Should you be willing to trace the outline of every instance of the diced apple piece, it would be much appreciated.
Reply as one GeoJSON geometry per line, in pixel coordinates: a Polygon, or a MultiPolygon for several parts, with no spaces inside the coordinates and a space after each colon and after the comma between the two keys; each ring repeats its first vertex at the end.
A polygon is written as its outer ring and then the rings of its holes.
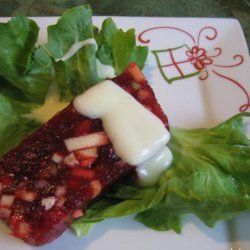
{"type": "Polygon", "coordinates": [[[131,85],[132,89],[135,90],[139,90],[141,88],[141,84],[140,84],[136,82],[132,82],[131,85]]]}
{"type": "Polygon", "coordinates": [[[74,217],[72,218],[76,218],[75,219],[80,217],[83,216],[83,211],[80,209],[78,209],[74,211],[72,215],[74,217]]]}
{"type": "Polygon", "coordinates": [[[96,158],[97,156],[97,147],[91,147],[93,148],[89,148],[76,151],[73,153],[76,155],[77,159],[82,160],[88,158],[96,158]]]}
{"type": "Polygon", "coordinates": [[[52,176],[56,176],[58,172],[57,164],[53,163],[51,163],[45,166],[48,166],[44,168],[39,171],[39,177],[42,179],[46,179],[51,177],[52,176]]]}
{"type": "Polygon", "coordinates": [[[94,148],[89,148],[76,151],[74,153],[76,157],[79,161],[80,162],[80,166],[84,168],[86,167],[90,167],[95,161],[98,155],[97,152],[97,147],[92,147],[94,148]]]}
{"type": "Polygon", "coordinates": [[[66,201],[66,199],[67,198],[64,197],[60,198],[56,203],[57,208],[58,207],[62,207],[66,201]]]}
{"type": "Polygon", "coordinates": [[[3,195],[1,198],[0,202],[0,206],[7,207],[9,207],[13,205],[15,198],[13,195],[3,195]]]}
{"type": "Polygon", "coordinates": [[[50,209],[55,205],[56,199],[54,196],[52,196],[42,199],[41,203],[43,204],[41,205],[45,207],[45,210],[49,210],[50,209]]]}
{"type": "Polygon", "coordinates": [[[64,163],[70,167],[74,167],[79,165],[79,163],[74,154],[75,153],[71,153],[64,158],[64,163]]]}
{"type": "Polygon", "coordinates": [[[144,100],[151,97],[151,92],[150,94],[149,90],[145,89],[140,89],[138,95],[141,100],[144,100]]]}
{"type": "Polygon", "coordinates": [[[85,159],[80,162],[80,166],[83,168],[90,168],[93,163],[95,162],[96,158],[88,158],[86,159],[85,159]]]}
{"type": "Polygon", "coordinates": [[[66,187],[64,186],[58,186],[56,189],[55,195],[57,196],[55,197],[62,197],[66,195],[67,191],[66,187]]]}
{"type": "Polygon", "coordinates": [[[30,202],[34,201],[37,197],[37,193],[32,191],[21,190],[16,193],[16,197],[20,199],[25,201],[30,202]]]}
{"type": "Polygon", "coordinates": [[[81,136],[69,138],[64,141],[67,149],[71,152],[72,151],[74,151],[82,149],[95,147],[105,145],[109,143],[108,137],[107,136],[105,132],[101,131],[102,132],[98,132],[81,136]]]}
{"type": "Polygon", "coordinates": [[[95,177],[95,172],[92,170],[88,169],[74,168],[71,173],[74,176],[84,179],[91,179],[95,177]]]}
{"type": "Polygon", "coordinates": [[[91,182],[90,185],[91,188],[93,193],[92,195],[92,199],[93,198],[100,194],[101,190],[102,190],[102,186],[100,181],[99,180],[95,180],[91,182]]]}
{"type": "Polygon", "coordinates": [[[60,163],[63,161],[64,157],[63,155],[57,152],[53,153],[52,157],[52,161],[59,164],[60,163]]]}

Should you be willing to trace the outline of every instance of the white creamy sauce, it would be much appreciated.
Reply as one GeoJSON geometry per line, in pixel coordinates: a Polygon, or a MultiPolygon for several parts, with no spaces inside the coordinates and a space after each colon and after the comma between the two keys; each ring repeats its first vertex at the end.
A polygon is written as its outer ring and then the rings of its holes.
{"type": "Polygon", "coordinates": [[[108,136],[114,148],[116,154],[125,162],[137,166],[137,172],[142,185],[149,185],[154,184],[160,174],[170,163],[172,159],[171,152],[165,147],[170,138],[170,134],[160,119],[148,110],[134,98],[120,87],[108,79],[91,88],[74,99],[74,106],[79,113],[93,119],[100,118],[102,121],[104,129],[108,136]]]}
{"type": "Polygon", "coordinates": [[[58,87],[56,84],[52,84],[46,96],[44,104],[40,107],[36,109],[32,110],[30,114],[26,114],[25,117],[36,120],[37,121],[43,123],[47,122],[53,115],[60,111],[68,105],[68,103],[62,103],[60,100],[60,95],[58,87]]]}
{"type": "Polygon", "coordinates": [[[102,64],[97,58],[96,62],[97,66],[97,70],[98,78],[101,79],[114,78],[116,76],[115,73],[115,69],[110,65],[102,64]]]}
{"type": "MultiPolygon", "coordinates": [[[[53,115],[60,111],[68,105],[68,103],[62,103],[60,100],[60,95],[58,86],[56,84],[52,84],[46,96],[44,104],[40,107],[36,109],[32,110],[31,114],[27,114],[23,116],[25,117],[36,120],[37,121],[43,123],[47,122],[53,115]]],[[[97,45],[95,40],[94,38],[90,38],[83,41],[77,42],[72,45],[63,57],[55,60],[58,61],[65,61],[69,59],[73,56],[83,47],[87,45],[95,45],[95,46],[97,50],[97,45]]],[[[97,59],[96,61],[97,67],[97,73],[99,78],[102,79],[111,78],[115,77],[115,70],[112,66],[103,64],[97,59]]],[[[55,70],[52,66],[51,70],[51,74],[54,78],[55,76],[55,70]]]]}
{"type": "Polygon", "coordinates": [[[90,38],[82,41],[76,42],[73,44],[72,45],[69,49],[61,58],[55,60],[58,61],[65,61],[69,59],[73,56],[82,48],[87,45],[95,45],[96,48],[97,46],[96,42],[94,38],[90,38]]]}
{"type": "Polygon", "coordinates": [[[169,167],[172,161],[173,157],[171,152],[168,147],[164,147],[164,148],[154,155],[149,159],[141,164],[140,163],[137,167],[137,174],[139,178],[139,182],[138,180],[139,185],[143,186],[147,186],[154,185],[156,182],[161,173],[168,167],[169,167]]]}
{"type": "MultiPolygon", "coordinates": [[[[60,58],[55,60],[56,62],[61,61],[65,61],[69,59],[76,54],[79,50],[85,46],[90,45],[95,45],[96,51],[97,49],[97,44],[94,38],[90,38],[82,41],[76,42],[75,42],[64,55],[60,58]]],[[[111,78],[115,77],[115,69],[110,65],[102,64],[97,58],[96,62],[97,68],[97,72],[98,78],[102,79],[111,78]]]]}

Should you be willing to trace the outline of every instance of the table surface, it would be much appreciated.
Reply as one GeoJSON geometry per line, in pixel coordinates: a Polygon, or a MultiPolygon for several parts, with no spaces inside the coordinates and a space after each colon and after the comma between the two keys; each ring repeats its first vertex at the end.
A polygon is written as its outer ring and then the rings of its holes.
{"type": "Polygon", "coordinates": [[[39,16],[57,16],[62,14],[66,9],[86,3],[90,4],[92,7],[94,15],[107,15],[130,16],[144,16],[187,17],[230,17],[238,19],[240,22],[244,31],[249,48],[250,48],[250,0],[153,0],[128,0],[124,1],[114,0],[94,0],[90,1],[82,0],[0,0],[0,16],[14,16],[18,15],[39,16]]]}

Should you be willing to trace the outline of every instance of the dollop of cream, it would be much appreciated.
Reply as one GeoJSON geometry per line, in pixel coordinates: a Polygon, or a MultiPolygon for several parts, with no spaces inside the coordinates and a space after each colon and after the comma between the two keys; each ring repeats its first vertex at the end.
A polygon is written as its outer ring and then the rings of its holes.
{"type": "Polygon", "coordinates": [[[162,172],[168,167],[169,167],[172,162],[173,158],[172,153],[168,147],[164,147],[164,148],[154,155],[149,159],[141,164],[140,163],[137,167],[137,174],[139,178],[137,183],[141,186],[150,186],[155,184],[159,177],[162,172]]]}
{"type": "Polygon", "coordinates": [[[97,74],[99,79],[115,78],[113,77],[117,76],[115,74],[115,69],[110,65],[102,64],[97,58],[96,62],[97,66],[97,74]]]}
{"type": "Polygon", "coordinates": [[[93,119],[98,118],[102,120],[103,126],[114,148],[116,155],[120,157],[123,161],[135,166],[138,166],[137,169],[138,176],[142,179],[141,183],[149,183],[150,185],[156,181],[159,175],[167,166],[172,159],[168,151],[165,150],[166,145],[170,138],[170,134],[160,119],[148,110],[133,97],[120,87],[110,80],[106,80],[91,88],[82,94],[76,97],[74,101],[74,107],[79,113],[93,119]],[[150,176],[152,176],[152,180],[149,181],[150,176]],[[142,173],[146,171],[147,175],[142,173]],[[156,165],[152,163],[156,161],[156,165]]]}

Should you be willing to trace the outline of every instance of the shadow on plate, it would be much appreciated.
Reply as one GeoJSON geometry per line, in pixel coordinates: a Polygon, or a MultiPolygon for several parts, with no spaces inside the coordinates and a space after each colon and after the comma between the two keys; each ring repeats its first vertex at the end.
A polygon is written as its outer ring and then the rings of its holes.
{"type": "Polygon", "coordinates": [[[80,250],[87,249],[93,244],[98,240],[105,236],[106,233],[113,231],[126,231],[131,230],[135,231],[140,230],[144,228],[144,226],[138,223],[135,223],[131,218],[131,216],[127,216],[121,218],[111,219],[98,223],[92,228],[88,235],[79,237],[76,236],[73,231],[67,230],[63,235],[53,242],[47,245],[31,248],[34,250],[70,250],[68,249],[80,250]]]}
{"type": "Polygon", "coordinates": [[[187,214],[183,219],[182,230],[185,231],[189,230],[196,231],[200,231],[200,234],[204,235],[205,237],[210,239],[213,241],[220,243],[228,243],[230,240],[228,232],[228,226],[226,221],[221,221],[217,223],[213,228],[209,227],[205,224],[197,217],[195,215],[187,214]]]}
{"type": "Polygon", "coordinates": [[[227,222],[228,223],[229,233],[229,237],[232,243],[231,244],[231,249],[236,250],[245,250],[250,249],[250,228],[249,224],[250,220],[250,212],[246,212],[241,214],[236,218],[227,222]]]}

